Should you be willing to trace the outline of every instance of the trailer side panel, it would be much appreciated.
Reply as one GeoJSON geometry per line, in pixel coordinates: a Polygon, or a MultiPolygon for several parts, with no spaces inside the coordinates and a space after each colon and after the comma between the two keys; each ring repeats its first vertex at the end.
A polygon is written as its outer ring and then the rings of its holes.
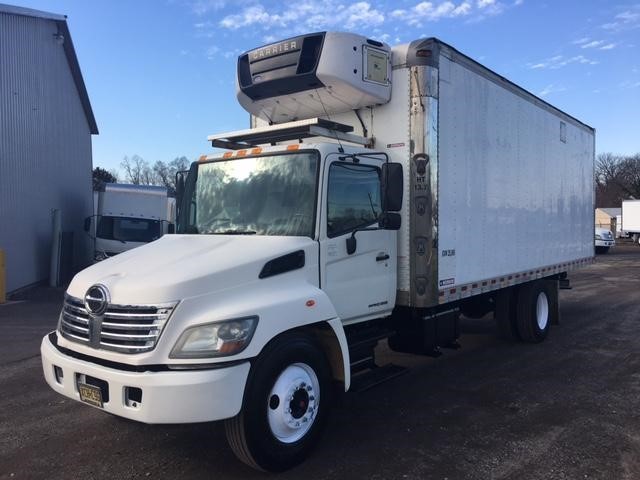
{"type": "Polygon", "coordinates": [[[439,64],[439,206],[438,211],[439,289],[449,291],[458,286],[503,276],[582,260],[593,256],[594,221],[593,214],[593,175],[594,141],[593,131],[535,100],[502,85],[488,74],[441,54],[439,64]]]}

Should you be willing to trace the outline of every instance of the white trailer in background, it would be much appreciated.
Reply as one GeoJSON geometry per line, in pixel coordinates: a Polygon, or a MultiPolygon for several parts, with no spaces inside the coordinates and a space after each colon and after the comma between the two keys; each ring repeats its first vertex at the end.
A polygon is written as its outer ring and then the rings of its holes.
{"type": "Polygon", "coordinates": [[[640,200],[624,200],[622,203],[622,233],[633,238],[634,243],[640,244],[640,200]]]}
{"type": "Polygon", "coordinates": [[[85,230],[91,233],[95,243],[94,252],[94,261],[100,261],[152,241],[173,230],[175,223],[175,198],[169,197],[167,188],[157,186],[105,183],[99,191],[94,192],[94,216],[85,219],[85,230]]]}
{"type": "Polygon", "coordinates": [[[286,469],[305,459],[317,441],[331,404],[332,381],[360,390],[398,373],[397,368],[375,364],[375,346],[384,337],[395,351],[437,356],[441,347],[457,347],[459,316],[481,317],[493,311],[501,336],[534,343],[544,340],[558,316],[558,290],[569,271],[592,262],[594,253],[594,130],[436,39],[423,39],[395,47],[357,35],[327,32],[301,36],[249,51],[238,59],[238,99],[253,116],[251,129],[208,137],[213,145],[229,151],[202,156],[192,167],[182,188],[177,233],[79,272],[68,288],[58,329],[42,340],[44,375],[53,390],[114,414],[151,424],[226,420],[227,440],[238,457],[251,466],[269,471],[286,469]]]}

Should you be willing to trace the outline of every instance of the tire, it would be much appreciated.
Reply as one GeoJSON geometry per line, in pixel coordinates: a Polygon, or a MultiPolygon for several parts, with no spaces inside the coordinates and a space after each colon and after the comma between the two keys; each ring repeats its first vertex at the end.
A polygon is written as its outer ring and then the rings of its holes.
{"type": "Polygon", "coordinates": [[[310,453],[318,441],[326,422],[331,403],[331,381],[329,365],[323,352],[307,334],[287,333],[277,338],[267,346],[253,364],[245,390],[242,410],[237,416],[225,421],[227,439],[232,450],[241,461],[256,469],[272,472],[284,471],[302,462],[310,453]]]}
{"type": "Polygon", "coordinates": [[[517,308],[516,323],[519,336],[524,342],[533,343],[538,343],[543,341],[547,337],[551,323],[558,323],[558,305],[555,292],[552,287],[554,281],[539,280],[522,285],[519,289],[517,299],[517,308]]]}
{"type": "Polygon", "coordinates": [[[494,316],[496,321],[497,333],[498,338],[512,342],[521,340],[517,328],[516,320],[517,316],[517,288],[513,287],[508,287],[498,291],[495,298],[495,305],[494,316]]]}

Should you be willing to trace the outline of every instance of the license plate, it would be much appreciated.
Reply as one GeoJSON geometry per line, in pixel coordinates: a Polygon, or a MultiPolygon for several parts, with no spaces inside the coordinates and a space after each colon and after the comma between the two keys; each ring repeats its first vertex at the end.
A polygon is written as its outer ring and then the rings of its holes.
{"type": "Polygon", "coordinates": [[[82,383],[78,383],[78,388],[81,401],[97,407],[103,408],[103,403],[101,389],[96,386],[82,383]]]}

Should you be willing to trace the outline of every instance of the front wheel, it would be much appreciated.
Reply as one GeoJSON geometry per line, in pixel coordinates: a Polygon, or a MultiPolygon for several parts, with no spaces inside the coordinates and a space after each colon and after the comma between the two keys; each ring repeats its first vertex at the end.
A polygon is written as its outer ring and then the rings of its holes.
{"type": "Polygon", "coordinates": [[[284,334],[269,344],[253,364],[245,391],[242,411],[235,417],[226,421],[225,426],[228,442],[239,460],[257,469],[274,472],[288,469],[304,460],[316,444],[326,421],[331,399],[331,383],[329,366],[323,353],[309,336],[302,334],[284,334]]]}

